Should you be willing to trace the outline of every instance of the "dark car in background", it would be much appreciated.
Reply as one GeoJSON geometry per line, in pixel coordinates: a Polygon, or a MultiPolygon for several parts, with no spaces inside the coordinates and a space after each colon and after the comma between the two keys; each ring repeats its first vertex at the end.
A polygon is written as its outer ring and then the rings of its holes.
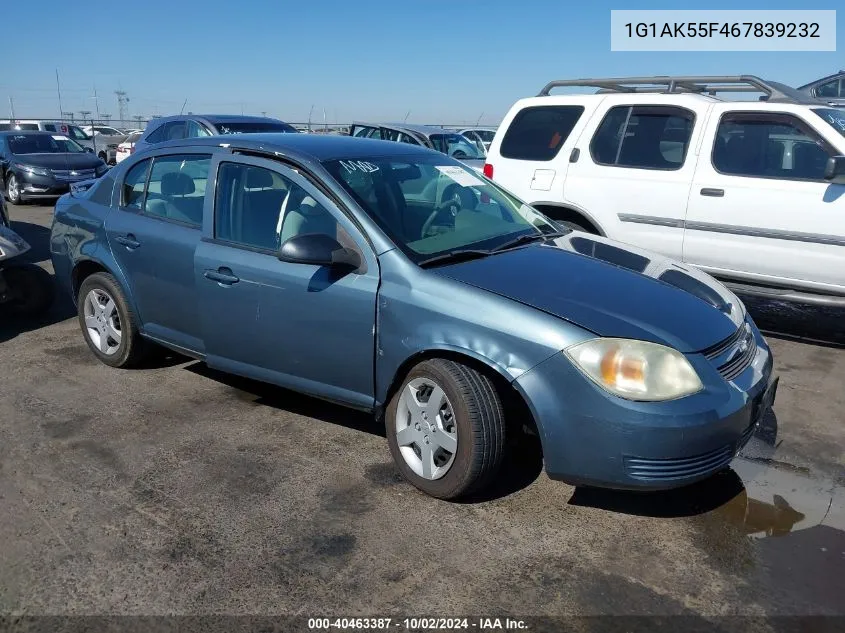
{"type": "Polygon", "coordinates": [[[150,120],[141,137],[135,142],[134,151],[139,152],[151,146],[166,141],[220,135],[252,133],[299,133],[294,127],[280,120],[274,118],[237,115],[178,115],[150,120]]]}
{"type": "Polygon", "coordinates": [[[4,195],[13,204],[19,204],[28,200],[57,198],[69,191],[71,183],[97,178],[108,171],[108,166],[92,152],[64,135],[47,132],[16,131],[12,132],[0,132],[0,177],[2,181],[4,195]]]}
{"type": "Polygon", "coordinates": [[[798,88],[801,91],[835,106],[845,106],[845,70],[841,70],[837,73],[814,81],[798,88]]]}

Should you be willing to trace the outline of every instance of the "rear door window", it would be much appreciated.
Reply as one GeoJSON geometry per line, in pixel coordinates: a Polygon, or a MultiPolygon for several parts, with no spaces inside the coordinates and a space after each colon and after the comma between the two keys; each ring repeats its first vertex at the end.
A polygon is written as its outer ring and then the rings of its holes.
{"type": "Polygon", "coordinates": [[[590,151],[594,162],[603,165],[641,169],[664,170],[677,170],[683,166],[693,130],[695,118],[694,113],[682,108],[670,106],[619,106],[609,109],[590,142],[590,151]]]}
{"type": "Polygon", "coordinates": [[[144,201],[143,212],[148,215],[198,228],[202,225],[203,209],[211,156],[204,154],[183,154],[154,157],[150,173],[147,194],[144,201]]]}
{"type": "Polygon", "coordinates": [[[502,157],[520,160],[547,161],[555,158],[584,111],[583,106],[536,106],[523,109],[514,118],[507,130],[501,144],[500,151],[502,157]]]}
{"type": "Polygon", "coordinates": [[[144,193],[149,167],[151,162],[149,159],[141,161],[130,168],[125,177],[121,189],[121,207],[129,209],[133,209],[140,210],[143,202],[144,193]]]}

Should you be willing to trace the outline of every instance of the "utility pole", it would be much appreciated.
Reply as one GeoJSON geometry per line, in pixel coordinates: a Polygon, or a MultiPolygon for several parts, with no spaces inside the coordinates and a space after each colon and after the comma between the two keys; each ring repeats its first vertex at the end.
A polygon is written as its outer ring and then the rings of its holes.
{"type": "Polygon", "coordinates": [[[10,110],[10,122],[14,124],[15,118],[14,109],[14,105],[12,96],[10,94],[9,98],[10,110]]]}
{"type": "Polygon", "coordinates": [[[119,111],[119,117],[122,122],[128,119],[128,115],[127,110],[127,106],[129,99],[126,92],[122,90],[118,90],[114,92],[117,96],[119,111]]]}
{"type": "Polygon", "coordinates": [[[58,70],[56,67],[56,78],[57,90],[59,109],[60,117],[63,116],[63,108],[62,104],[60,87],[58,70]]]}
{"type": "Polygon", "coordinates": [[[99,124],[100,120],[99,103],[96,88],[94,85],[93,90],[93,98],[95,102],[95,110],[97,117],[97,121],[99,124]]]}

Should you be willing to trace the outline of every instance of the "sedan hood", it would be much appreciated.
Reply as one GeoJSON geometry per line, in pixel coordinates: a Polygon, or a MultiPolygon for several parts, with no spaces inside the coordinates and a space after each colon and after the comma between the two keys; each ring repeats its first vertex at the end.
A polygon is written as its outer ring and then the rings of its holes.
{"type": "Polygon", "coordinates": [[[22,164],[59,170],[74,169],[92,169],[101,165],[102,161],[96,156],[87,152],[76,152],[72,153],[39,153],[14,155],[15,162],[22,164]]]}
{"type": "Polygon", "coordinates": [[[710,276],[661,256],[580,232],[573,232],[546,244],[535,244],[479,259],[431,270],[436,273],[517,301],[569,321],[600,336],[639,339],[670,346],[682,352],[694,352],[708,348],[733,334],[744,319],[744,308],[734,294],[710,276]]]}

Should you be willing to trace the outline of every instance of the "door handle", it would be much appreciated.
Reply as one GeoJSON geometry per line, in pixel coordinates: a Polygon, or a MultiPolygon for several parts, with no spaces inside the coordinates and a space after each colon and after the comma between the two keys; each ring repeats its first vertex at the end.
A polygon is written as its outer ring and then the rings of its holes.
{"type": "Polygon", "coordinates": [[[140,242],[136,239],[134,235],[130,233],[124,236],[117,236],[115,239],[118,243],[124,245],[128,250],[132,250],[141,246],[140,242]]]}
{"type": "Polygon", "coordinates": [[[227,267],[221,267],[216,270],[210,269],[205,270],[204,275],[206,278],[224,285],[231,285],[238,282],[239,278],[231,272],[233,271],[227,267]]]}
{"type": "Polygon", "coordinates": [[[702,196],[717,197],[724,197],[725,193],[723,189],[711,188],[703,188],[699,191],[702,196]]]}

